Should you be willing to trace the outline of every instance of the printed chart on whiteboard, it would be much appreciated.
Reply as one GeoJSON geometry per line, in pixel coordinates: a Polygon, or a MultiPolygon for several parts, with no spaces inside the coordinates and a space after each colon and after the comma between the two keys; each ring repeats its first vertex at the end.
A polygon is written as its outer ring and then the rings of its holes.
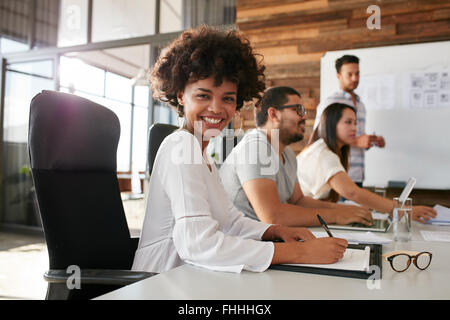
{"type": "Polygon", "coordinates": [[[409,74],[409,79],[405,86],[407,89],[407,95],[405,98],[403,105],[412,108],[429,108],[450,107],[450,74],[449,70],[439,72],[431,72],[413,73],[409,74]]]}
{"type": "Polygon", "coordinates": [[[369,75],[361,79],[360,85],[356,91],[365,103],[367,109],[374,110],[388,110],[398,108],[409,109],[432,108],[446,108],[450,107],[450,69],[442,71],[426,72],[416,72],[406,73],[402,75],[385,74],[379,75],[369,75]],[[397,93],[403,92],[402,103],[397,103],[397,93]],[[398,85],[403,82],[402,86],[398,85]]]}

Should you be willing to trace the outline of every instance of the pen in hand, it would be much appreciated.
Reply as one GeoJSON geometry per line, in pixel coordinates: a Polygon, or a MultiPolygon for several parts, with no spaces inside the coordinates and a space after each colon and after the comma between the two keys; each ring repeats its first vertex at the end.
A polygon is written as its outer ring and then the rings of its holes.
{"type": "Polygon", "coordinates": [[[323,220],[319,214],[317,214],[317,217],[320,223],[329,236],[329,237],[333,237],[333,236],[330,231],[327,225],[324,220],[323,220]]]}

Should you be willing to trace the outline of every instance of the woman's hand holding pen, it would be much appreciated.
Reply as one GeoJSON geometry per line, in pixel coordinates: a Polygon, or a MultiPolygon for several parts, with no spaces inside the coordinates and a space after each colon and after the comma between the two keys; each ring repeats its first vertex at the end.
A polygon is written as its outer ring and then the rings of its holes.
{"type": "Polygon", "coordinates": [[[274,242],[274,253],[271,264],[292,263],[333,264],[344,257],[343,256],[348,244],[347,240],[338,238],[327,237],[325,238],[314,238],[303,241],[277,242],[274,242]]]}
{"type": "Polygon", "coordinates": [[[283,240],[283,243],[274,243],[275,249],[272,264],[287,263],[309,263],[326,264],[336,262],[343,257],[348,244],[347,240],[338,238],[316,238],[307,228],[300,228],[288,227],[280,225],[271,225],[266,231],[263,236],[263,240],[283,240]]]}
{"type": "Polygon", "coordinates": [[[325,238],[318,238],[299,243],[299,247],[296,253],[300,255],[299,256],[296,263],[303,263],[326,264],[334,263],[342,258],[347,247],[348,243],[345,239],[327,237],[325,238]]]}

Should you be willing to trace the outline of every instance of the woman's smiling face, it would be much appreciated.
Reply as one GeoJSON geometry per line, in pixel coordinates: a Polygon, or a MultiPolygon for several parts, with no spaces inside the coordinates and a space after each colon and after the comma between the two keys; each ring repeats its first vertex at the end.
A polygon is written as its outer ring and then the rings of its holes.
{"type": "Polygon", "coordinates": [[[225,80],[218,86],[214,86],[214,77],[209,78],[187,83],[183,92],[180,91],[177,96],[179,104],[184,105],[185,128],[194,135],[199,135],[201,134],[203,141],[207,141],[211,138],[218,135],[228,124],[235,114],[237,102],[237,86],[235,83],[225,80]]]}

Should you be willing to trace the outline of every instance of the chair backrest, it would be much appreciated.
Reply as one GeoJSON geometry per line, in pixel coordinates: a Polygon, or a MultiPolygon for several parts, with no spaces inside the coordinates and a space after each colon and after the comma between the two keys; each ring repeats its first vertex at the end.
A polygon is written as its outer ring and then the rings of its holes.
{"type": "Polygon", "coordinates": [[[116,115],[107,108],[86,99],[73,95],[50,91],[44,91],[33,98],[30,108],[29,133],[28,139],[31,168],[48,250],[51,269],[64,269],[71,265],[77,265],[81,268],[90,269],[130,269],[133,261],[134,251],[121,199],[116,173],[116,154],[120,131],[120,124],[116,115]]]}
{"type": "Polygon", "coordinates": [[[156,156],[158,150],[163,140],[170,134],[175,131],[179,127],[172,125],[168,124],[156,123],[151,126],[149,130],[148,139],[149,143],[148,148],[148,163],[149,167],[148,171],[151,175],[153,166],[156,156]]]}

